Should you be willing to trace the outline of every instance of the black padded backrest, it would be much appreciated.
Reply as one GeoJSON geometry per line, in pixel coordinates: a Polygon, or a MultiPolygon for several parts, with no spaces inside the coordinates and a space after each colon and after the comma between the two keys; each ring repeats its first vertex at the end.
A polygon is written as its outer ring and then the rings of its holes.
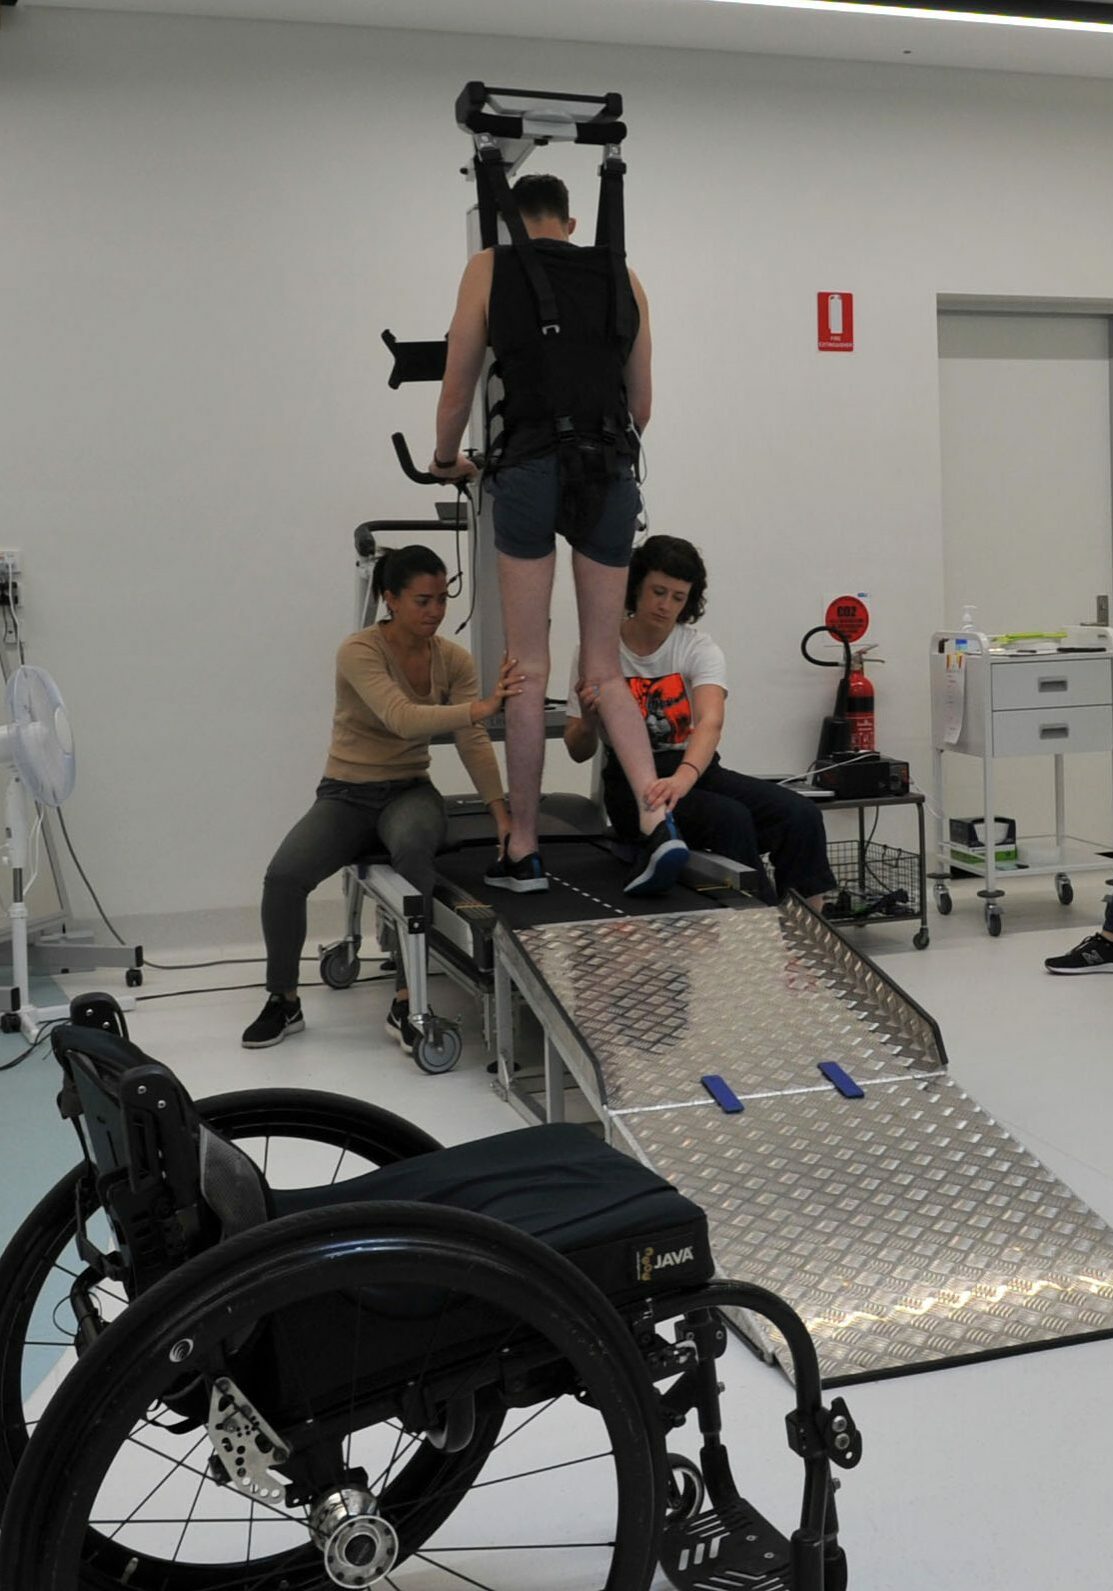
{"type": "Polygon", "coordinates": [[[261,1172],[243,1152],[209,1128],[198,1116],[188,1093],[173,1072],[118,1034],[68,1023],[53,1031],[52,1044],[66,1079],[58,1102],[63,1116],[74,1120],[95,1182],[98,1199],[110,1217],[120,1252],[119,1260],[99,1255],[87,1244],[89,1258],[117,1271],[133,1296],[191,1256],[220,1239],[269,1218],[269,1199],[261,1172]]]}

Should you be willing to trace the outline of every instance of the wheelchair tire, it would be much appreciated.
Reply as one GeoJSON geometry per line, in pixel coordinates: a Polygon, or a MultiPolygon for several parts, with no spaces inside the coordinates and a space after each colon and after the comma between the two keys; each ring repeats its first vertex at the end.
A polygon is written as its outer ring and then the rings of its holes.
{"type": "MultiPolygon", "coordinates": [[[[263,1556],[249,1559],[219,1564],[178,1555],[191,1517],[173,1514],[167,1544],[154,1556],[126,1536],[134,1514],[115,1519],[128,1506],[105,1480],[138,1431],[139,1475],[131,1482],[143,1503],[151,1497],[150,1436],[161,1429],[156,1410],[174,1398],[192,1362],[206,1379],[246,1330],[273,1344],[290,1341],[292,1376],[267,1388],[268,1357],[241,1372],[257,1379],[260,1410],[301,1431],[330,1420],[338,1443],[352,1443],[366,1418],[389,1421],[388,1406],[427,1408],[467,1384],[484,1410],[483,1435],[457,1455],[438,1455],[434,1486],[413,1496],[410,1461],[396,1482],[389,1466],[371,1485],[400,1542],[387,1583],[406,1591],[406,1559],[420,1552],[414,1572],[424,1586],[439,1549],[448,1555],[446,1583],[468,1580],[479,1554],[483,1586],[521,1584],[521,1559],[543,1548],[570,1552],[578,1571],[585,1562],[582,1535],[591,1528],[589,1581],[604,1591],[647,1591],[657,1564],[665,1497],[664,1450],[651,1385],[627,1327],[605,1297],[569,1261],[528,1236],[484,1217],[442,1207],[387,1203],[340,1205],[267,1223],[195,1257],[140,1297],[90,1346],[47,1405],[16,1474],[0,1538],[0,1583],[9,1591],[106,1591],[126,1583],[132,1591],[281,1591],[315,1591],[327,1584],[320,1550],[308,1542],[263,1556]],[[539,1523],[540,1542],[519,1539],[525,1516],[500,1492],[494,1505],[514,1551],[429,1545],[429,1537],[458,1506],[496,1443],[502,1404],[547,1402],[553,1385],[574,1397],[603,1428],[613,1472],[613,1487],[592,1488],[605,1501],[603,1530],[577,1517],[570,1539],[539,1523]],[[327,1383],[326,1402],[314,1413],[306,1386],[310,1371],[289,1333],[301,1317],[331,1322],[341,1300],[361,1324],[352,1351],[321,1353],[321,1373],[330,1379],[351,1363],[351,1390],[327,1383]],[[379,1344],[378,1326],[414,1288],[435,1307],[418,1316],[433,1342],[412,1350],[421,1366],[415,1383],[401,1360],[373,1356],[377,1372],[396,1379],[367,1387],[361,1335],[379,1344]],[[462,1340],[440,1341],[444,1318],[463,1301],[469,1332],[462,1340]],[[477,1335],[470,1310],[483,1311],[477,1335]]],[[[188,1484],[191,1510],[211,1476],[193,1430],[188,1484]]],[[[393,1451],[409,1432],[427,1458],[420,1425],[404,1418],[393,1451]]],[[[525,1481],[512,1454],[506,1484],[525,1481]]],[[[207,1523],[213,1492],[199,1506],[207,1523]]],[[[160,1453],[175,1475],[180,1463],[160,1453]]],[[[159,1516],[173,1508],[159,1498],[159,1516]]]]}
{"type": "MultiPolygon", "coordinates": [[[[44,1302],[65,1292],[79,1262],[67,1253],[75,1234],[75,1200],[85,1167],[77,1167],[62,1178],[31,1212],[0,1257],[0,1510],[27,1441],[24,1406],[38,1372],[31,1365],[49,1349],[55,1359],[72,1345],[52,1323],[44,1302]],[[36,1341],[27,1342],[35,1316],[36,1341]]],[[[346,1155],[358,1157],[377,1167],[441,1148],[439,1141],[404,1119],[369,1103],[320,1091],[276,1088],[227,1093],[198,1101],[198,1111],[212,1126],[234,1140],[280,1137],[325,1144],[338,1150],[337,1171],[346,1155]]]]}

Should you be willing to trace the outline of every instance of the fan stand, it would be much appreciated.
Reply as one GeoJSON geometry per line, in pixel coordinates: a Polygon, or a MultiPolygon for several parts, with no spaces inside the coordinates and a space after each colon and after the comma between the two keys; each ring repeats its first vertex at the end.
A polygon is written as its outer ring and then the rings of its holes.
{"type": "MultiPolygon", "coordinates": [[[[0,1012],[0,1033],[14,1033],[20,1030],[33,1044],[47,1023],[70,1020],[70,1005],[37,1007],[26,1002],[29,991],[28,941],[28,911],[24,896],[24,876],[28,864],[29,834],[26,793],[19,773],[13,772],[8,784],[5,800],[5,819],[9,837],[8,850],[11,872],[11,903],[8,909],[11,935],[12,979],[9,1010],[0,1012]]],[[[126,998],[117,1001],[122,1010],[134,1009],[135,999],[126,998]]]]}

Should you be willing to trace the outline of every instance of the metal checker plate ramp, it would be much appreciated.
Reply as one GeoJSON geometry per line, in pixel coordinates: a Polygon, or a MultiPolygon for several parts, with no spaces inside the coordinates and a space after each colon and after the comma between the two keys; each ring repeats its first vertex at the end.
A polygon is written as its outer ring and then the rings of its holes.
{"type": "MultiPolygon", "coordinates": [[[[717,1263],[723,1273],[765,1286],[784,1296],[803,1317],[815,1341],[825,1383],[831,1385],[1113,1333],[1113,1230],[949,1079],[871,1085],[862,1100],[845,1100],[833,1091],[757,1100],[741,1117],[688,1109],[643,1112],[620,1119],[620,1133],[646,1162],[707,1209],[717,1263]]],[[[778,1337],[767,1345],[787,1371],[790,1362],[778,1337]]],[[[747,1318],[743,1329],[761,1338],[747,1318]]]]}
{"type": "Polygon", "coordinates": [[[945,1063],[934,1025],[881,973],[803,906],[791,901],[783,910],[711,911],[538,927],[500,939],[500,950],[512,969],[523,954],[546,996],[562,1008],[583,1055],[561,1052],[577,1080],[597,1094],[600,1085],[580,1074],[579,1059],[601,1078],[601,1104],[612,1112],[672,1104],[708,1102],[699,1077],[719,1072],[741,1096],[820,1086],[816,1062],[835,1058],[859,1082],[939,1070],[945,1063]]]}

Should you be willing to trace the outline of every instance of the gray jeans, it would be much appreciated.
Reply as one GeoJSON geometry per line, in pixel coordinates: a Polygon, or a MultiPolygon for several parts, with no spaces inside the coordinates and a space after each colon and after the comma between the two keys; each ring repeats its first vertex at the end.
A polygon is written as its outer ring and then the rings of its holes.
{"type": "Polygon", "coordinates": [[[262,924],[267,953],[266,988],[273,993],[287,993],[298,986],[300,959],[307,932],[307,897],[314,888],[345,866],[375,851],[386,851],[394,868],[424,895],[427,915],[431,910],[435,853],[445,840],[446,818],[443,797],[428,780],[413,780],[361,783],[322,779],[313,806],[286,836],[270,863],[265,876],[262,906],[262,924]]]}

